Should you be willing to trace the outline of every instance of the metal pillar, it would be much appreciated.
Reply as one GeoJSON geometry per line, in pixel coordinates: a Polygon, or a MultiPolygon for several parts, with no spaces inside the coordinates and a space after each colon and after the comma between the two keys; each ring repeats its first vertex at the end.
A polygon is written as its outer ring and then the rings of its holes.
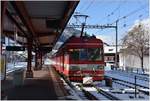
{"type": "Polygon", "coordinates": [[[38,70],[38,52],[39,51],[35,50],[35,66],[34,70],[38,70]]]}
{"type": "Polygon", "coordinates": [[[28,48],[27,46],[28,54],[28,58],[27,65],[26,78],[32,78],[33,77],[32,64],[32,39],[28,39],[28,48]]]}
{"type": "Polygon", "coordinates": [[[5,37],[6,36],[2,37],[3,34],[4,36],[3,30],[4,32],[4,19],[6,11],[6,9],[8,5],[8,1],[2,1],[1,4],[1,10],[2,8],[1,12],[2,11],[1,15],[2,13],[1,18],[1,22],[2,20],[1,24],[1,43],[0,45],[1,49],[0,47],[1,61],[1,65],[0,69],[1,67],[1,72],[5,73],[2,75],[4,75],[4,79],[1,81],[6,80],[6,65],[7,61],[6,56],[6,52],[4,55],[2,47],[4,46],[2,44],[6,44],[5,41],[5,37]],[[4,70],[5,71],[2,70],[3,68],[4,70]],[[4,40],[2,39],[3,38],[4,38],[4,40]]]}
{"type": "Polygon", "coordinates": [[[135,75],[135,98],[137,98],[137,90],[136,79],[137,77],[135,75]]]}
{"type": "Polygon", "coordinates": [[[117,54],[118,55],[117,51],[118,49],[118,19],[116,22],[116,48],[115,61],[115,66],[117,69],[118,65],[118,61],[117,63],[118,58],[117,54]]]}
{"type": "MultiPolygon", "coordinates": [[[[2,1],[1,4],[2,7],[1,8],[3,9],[1,11],[3,12],[1,13],[2,15],[1,15],[1,21],[3,22],[1,23],[1,35],[5,34],[3,33],[3,29],[4,29],[4,17],[5,17],[6,9],[8,4],[8,1],[2,1]]],[[[2,55],[2,51],[4,51],[2,50],[2,39],[1,39],[1,48],[0,48],[0,53],[2,55]]],[[[2,38],[2,37],[1,38],[2,38]]]]}
{"type": "Polygon", "coordinates": [[[42,51],[40,51],[40,70],[42,67],[42,51]]]}
{"type": "Polygon", "coordinates": [[[36,53],[37,57],[37,61],[36,64],[37,62],[37,67],[36,67],[38,71],[40,68],[40,51],[37,51],[36,53]]]}
{"type": "Polygon", "coordinates": [[[82,28],[80,37],[84,36],[83,35],[83,34],[85,23],[82,23],[82,28]]]}

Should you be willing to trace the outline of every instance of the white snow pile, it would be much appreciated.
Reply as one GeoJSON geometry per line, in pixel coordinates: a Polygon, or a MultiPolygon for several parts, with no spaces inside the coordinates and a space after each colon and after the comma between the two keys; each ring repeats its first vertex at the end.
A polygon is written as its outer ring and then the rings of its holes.
{"type": "Polygon", "coordinates": [[[77,95],[77,92],[70,87],[62,78],[61,79],[63,82],[65,89],[67,89],[71,95],[69,96],[64,97],[66,98],[76,100],[81,100],[81,98],[80,98],[78,93],[77,95]]]}

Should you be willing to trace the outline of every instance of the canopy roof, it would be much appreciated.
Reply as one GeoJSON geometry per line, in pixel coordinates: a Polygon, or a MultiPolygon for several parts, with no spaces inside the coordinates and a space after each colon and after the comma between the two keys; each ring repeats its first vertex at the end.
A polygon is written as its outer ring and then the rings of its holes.
{"type": "Polygon", "coordinates": [[[51,50],[54,45],[55,45],[57,41],[64,29],[66,25],[74,11],[79,2],[80,1],[8,1],[2,1],[3,13],[2,11],[3,29],[3,35],[4,35],[14,40],[16,37],[18,43],[25,45],[28,43],[28,39],[33,40],[33,46],[38,47],[46,47],[50,49],[51,50]],[[5,7],[5,11],[4,9],[5,7]],[[16,36],[17,34],[17,38],[16,36]]]}

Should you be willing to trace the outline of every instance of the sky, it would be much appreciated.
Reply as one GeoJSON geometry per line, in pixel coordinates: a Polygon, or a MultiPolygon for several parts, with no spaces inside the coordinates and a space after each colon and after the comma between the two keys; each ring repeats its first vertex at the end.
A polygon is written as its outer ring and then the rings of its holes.
{"type": "MultiPolygon", "coordinates": [[[[75,12],[79,12],[79,14],[87,15],[89,16],[87,19],[86,24],[93,25],[102,25],[111,24],[117,20],[118,19],[120,19],[118,23],[118,41],[121,42],[121,40],[123,37],[127,32],[130,27],[134,25],[134,23],[138,21],[139,20],[143,20],[148,18],[149,16],[149,0],[80,0],[80,1],[75,11],[75,12]]],[[[109,44],[115,44],[115,29],[110,29],[106,28],[108,29],[85,29],[86,32],[91,35],[93,34],[100,38],[105,42],[109,44]]],[[[78,18],[78,19],[77,23],[76,23],[76,19],[72,16],[69,22],[70,24],[74,23],[74,24],[80,24],[85,21],[81,18],[78,18]]]]}

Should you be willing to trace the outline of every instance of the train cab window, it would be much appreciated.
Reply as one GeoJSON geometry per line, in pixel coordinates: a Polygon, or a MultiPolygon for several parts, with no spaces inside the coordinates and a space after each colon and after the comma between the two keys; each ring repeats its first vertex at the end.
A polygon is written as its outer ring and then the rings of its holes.
{"type": "Polygon", "coordinates": [[[70,52],[71,59],[73,59],[75,61],[79,60],[79,49],[73,49],[69,50],[70,52]]]}
{"type": "Polygon", "coordinates": [[[102,60],[103,58],[103,52],[102,48],[90,48],[86,49],[89,50],[87,52],[88,56],[88,60],[93,61],[102,60]]]}
{"type": "Polygon", "coordinates": [[[102,58],[103,52],[101,48],[83,48],[81,49],[71,49],[69,50],[70,52],[71,59],[74,61],[84,60],[93,61],[102,60],[103,56],[102,58]]]}
{"type": "Polygon", "coordinates": [[[80,49],[79,59],[82,60],[87,60],[88,58],[87,49],[80,49]]]}
{"type": "Polygon", "coordinates": [[[102,60],[102,49],[100,48],[88,48],[88,59],[92,61],[101,60],[102,60]]]}

